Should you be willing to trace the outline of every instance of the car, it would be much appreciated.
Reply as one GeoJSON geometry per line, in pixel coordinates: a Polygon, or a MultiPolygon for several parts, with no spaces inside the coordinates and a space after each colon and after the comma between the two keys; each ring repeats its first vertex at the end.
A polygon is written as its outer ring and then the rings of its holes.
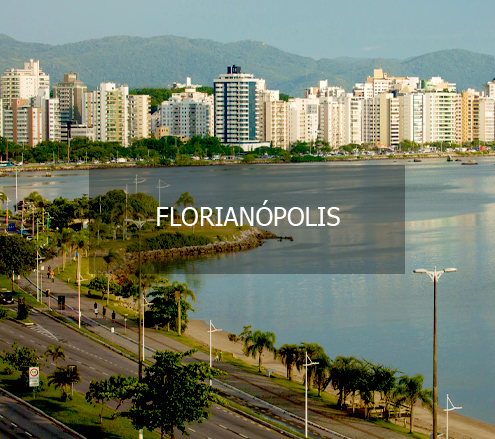
{"type": "Polygon", "coordinates": [[[11,294],[9,293],[4,293],[0,298],[0,302],[6,304],[13,304],[14,302],[14,300],[11,294]]]}

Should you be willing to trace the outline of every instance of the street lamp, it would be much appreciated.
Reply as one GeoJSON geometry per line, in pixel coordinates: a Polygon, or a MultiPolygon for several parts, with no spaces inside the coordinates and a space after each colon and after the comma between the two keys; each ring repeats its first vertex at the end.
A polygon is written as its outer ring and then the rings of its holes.
{"type": "Polygon", "coordinates": [[[125,314],[124,317],[125,329],[124,333],[126,334],[126,323],[128,314],[125,314]]]}
{"type": "Polygon", "coordinates": [[[437,282],[442,274],[445,273],[455,272],[458,270],[455,268],[450,268],[439,271],[437,271],[435,266],[434,271],[430,271],[423,269],[413,270],[414,273],[426,274],[433,280],[434,286],[434,323],[433,346],[433,437],[436,438],[438,430],[437,413],[437,339],[436,316],[436,286],[437,282]]]}
{"type": "Polygon", "coordinates": [[[447,399],[446,409],[443,410],[446,412],[446,439],[448,439],[448,417],[449,411],[452,411],[462,409],[462,407],[455,407],[451,401],[448,395],[447,393],[446,401],[447,399]],[[449,402],[452,407],[449,408],[449,402]]]}
{"type": "Polygon", "coordinates": [[[141,318],[143,312],[142,299],[141,271],[141,230],[144,224],[155,221],[156,220],[150,219],[137,220],[129,219],[124,220],[137,226],[139,230],[139,245],[138,249],[139,255],[138,287],[139,291],[138,320],[138,325],[139,329],[138,334],[138,339],[139,369],[139,379],[141,382],[142,378],[143,361],[142,350],[140,349],[142,342],[142,338],[144,341],[144,334],[145,333],[141,334],[141,318]]]}
{"type": "Polygon", "coordinates": [[[40,301],[39,290],[39,264],[43,259],[40,255],[38,251],[36,253],[36,271],[37,277],[36,281],[37,281],[36,287],[37,293],[37,299],[38,303],[40,301]]]}
{"type": "MultiPolygon", "coordinates": [[[[210,370],[212,367],[212,335],[211,335],[213,332],[222,331],[222,329],[219,329],[215,328],[210,319],[210,328],[208,332],[210,335],[210,345],[209,354],[210,370]],[[213,330],[212,328],[213,326],[213,330]]],[[[212,385],[212,381],[210,378],[210,386],[212,385]]]]}
{"type": "Polygon", "coordinates": [[[79,249],[78,248],[77,255],[78,259],[77,264],[77,274],[78,294],[78,327],[81,328],[81,294],[80,287],[81,281],[85,281],[85,279],[82,279],[81,273],[80,254],[81,250],[79,249]]]}
{"type": "Polygon", "coordinates": [[[137,185],[138,183],[142,183],[146,181],[146,179],[141,177],[140,176],[139,178],[137,174],[136,175],[134,180],[135,184],[135,192],[137,195],[137,185]],[[138,180],[138,178],[142,179],[140,180],[138,180]]]}
{"type": "Polygon", "coordinates": [[[307,427],[308,421],[308,367],[310,366],[320,364],[317,362],[312,362],[307,353],[307,351],[305,351],[305,362],[304,367],[306,368],[305,379],[305,438],[309,437],[308,436],[308,425],[307,427]],[[307,362],[310,361],[309,363],[307,362]]]}

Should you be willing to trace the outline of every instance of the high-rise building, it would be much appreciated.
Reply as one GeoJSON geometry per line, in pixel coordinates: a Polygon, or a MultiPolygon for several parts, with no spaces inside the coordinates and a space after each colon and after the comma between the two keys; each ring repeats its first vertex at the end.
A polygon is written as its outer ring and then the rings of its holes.
{"type": "Polygon", "coordinates": [[[227,69],[227,74],[222,74],[214,80],[214,92],[215,118],[214,122],[215,130],[215,136],[219,138],[222,143],[241,146],[245,149],[251,149],[262,140],[263,134],[261,93],[265,88],[265,80],[253,77],[254,75],[241,73],[241,67],[233,65],[227,69]]]}
{"type": "Polygon", "coordinates": [[[87,87],[83,85],[83,83],[77,79],[77,75],[71,71],[69,74],[64,74],[64,80],[59,82],[56,86],[53,86],[53,97],[59,99],[60,111],[61,133],[62,141],[67,142],[70,124],[82,124],[83,93],[87,92],[87,87]]]}
{"type": "Polygon", "coordinates": [[[151,122],[150,107],[151,99],[149,95],[129,95],[128,125],[129,145],[131,145],[134,139],[150,138],[151,128],[151,122]]]}
{"type": "Polygon", "coordinates": [[[316,141],[318,137],[319,119],[318,111],[319,103],[319,99],[315,97],[316,98],[300,98],[290,99],[288,105],[288,122],[289,140],[291,144],[299,141],[308,143],[316,141]]]}
{"type": "Polygon", "coordinates": [[[168,101],[164,101],[159,107],[160,117],[160,127],[168,127],[170,136],[181,136],[185,138],[190,138],[194,136],[199,136],[203,137],[214,134],[214,125],[213,96],[209,96],[205,93],[196,92],[193,90],[186,89],[183,93],[174,93],[168,101]]]}
{"type": "Polygon", "coordinates": [[[318,137],[328,143],[331,148],[338,148],[343,145],[344,133],[345,96],[340,98],[336,97],[320,97],[319,108],[319,132],[318,137]]]}
{"type": "Polygon", "coordinates": [[[495,97],[480,97],[479,100],[479,140],[486,142],[493,142],[495,139],[495,97]]]}
{"type": "Polygon", "coordinates": [[[495,98],[495,77],[492,81],[488,81],[487,84],[484,85],[484,96],[487,97],[495,98]]]}
{"type": "Polygon", "coordinates": [[[277,148],[281,148],[285,150],[289,148],[288,123],[288,102],[281,100],[269,100],[264,103],[264,140],[267,142],[271,142],[272,147],[277,148]]]}
{"type": "Polygon", "coordinates": [[[424,142],[449,142],[454,143],[456,140],[457,127],[456,126],[456,116],[458,96],[456,93],[448,92],[427,92],[424,96],[424,129],[425,137],[424,142]]]}
{"type": "Polygon", "coordinates": [[[399,141],[409,140],[418,144],[423,144],[424,140],[424,126],[423,117],[424,93],[417,92],[409,93],[399,94],[399,117],[400,121],[399,134],[399,141]]]}
{"type": "Polygon", "coordinates": [[[383,93],[373,98],[363,100],[363,142],[369,144],[378,144],[382,146],[395,147],[399,144],[399,98],[390,93],[383,93]]]}
{"type": "Polygon", "coordinates": [[[96,127],[96,140],[107,142],[117,142],[122,146],[129,146],[128,125],[128,87],[123,85],[117,87],[114,83],[106,82],[100,84],[99,88],[91,92],[87,92],[83,94],[83,115],[82,113],[83,124],[89,127],[96,127]]]}
{"type": "Polygon", "coordinates": [[[363,124],[362,120],[363,112],[363,99],[358,97],[350,96],[340,97],[343,102],[344,118],[344,123],[343,144],[359,144],[363,143],[363,124]]]}
{"type": "Polygon", "coordinates": [[[42,119],[42,139],[57,142],[61,142],[61,132],[60,111],[59,98],[50,98],[50,93],[48,88],[43,88],[38,90],[38,95],[30,100],[31,106],[41,109],[42,119]]]}
{"type": "Polygon", "coordinates": [[[3,108],[3,136],[9,141],[19,144],[34,147],[43,140],[43,127],[42,110],[31,105],[27,99],[14,99],[9,107],[3,108]]]}
{"type": "Polygon", "coordinates": [[[5,74],[0,77],[0,96],[4,106],[8,106],[12,105],[14,100],[27,99],[37,96],[39,88],[49,88],[49,75],[43,73],[40,68],[39,61],[35,61],[31,58],[30,61],[24,64],[24,69],[18,69],[12,68],[5,71],[5,74]]]}

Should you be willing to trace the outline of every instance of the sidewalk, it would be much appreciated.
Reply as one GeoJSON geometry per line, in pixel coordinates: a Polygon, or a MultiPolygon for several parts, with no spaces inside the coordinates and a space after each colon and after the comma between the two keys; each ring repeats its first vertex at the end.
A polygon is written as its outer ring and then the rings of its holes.
{"type": "MultiPolygon", "coordinates": [[[[291,412],[300,417],[304,418],[304,396],[279,385],[272,380],[264,376],[251,374],[237,367],[225,362],[214,362],[213,366],[228,373],[221,381],[276,406],[291,412]]],[[[98,316],[95,320],[94,307],[95,299],[81,294],[81,325],[98,335],[121,346],[131,352],[137,354],[138,327],[136,322],[127,319],[126,325],[122,315],[116,313],[115,324],[109,317],[112,311],[108,308],[106,318],[101,315],[101,299],[97,299],[99,312],[98,316]],[[115,334],[110,333],[113,326],[115,334]],[[126,338],[119,337],[125,333],[126,338]]],[[[404,436],[374,425],[364,420],[348,416],[346,413],[327,407],[324,403],[311,399],[308,409],[308,419],[313,422],[352,438],[359,439],[381,438],[386,439],[403,439],[404,436]]],[[[65,295],[66,310],[57,312],[78,322],[78,292],[57,278],[53,282],[48,280],[45,275],[43,282],[43,290],[50,289],[52,297],[50,302],[52,309],[57,309],[57,300],[52,298],[61,295],[65,295]]],[[[159,350],[188,351],[189,347],[167,337],[150,328],[145,328],[145,356],[149,361],[153,354],[151,350],[159,350]]],[[[36,273],[31,273],[30,279],[35,287],[23,278],[18,282],[21,287],[35,294],[36,288],[36,273]]],[[[53,270],[62,265],[62,258],[56,258],[44,263],[46,267],[50,264],[53,270]]],[[[193,357],[197,361],[209,362],[209,355],[201,352],[196,352],[193,357]]],[[[213,345],[221,341],[218,333],[212,333],[213,345]]],[[[48,297],[42,297],[43,303],[48,304],[48,297]]]]}

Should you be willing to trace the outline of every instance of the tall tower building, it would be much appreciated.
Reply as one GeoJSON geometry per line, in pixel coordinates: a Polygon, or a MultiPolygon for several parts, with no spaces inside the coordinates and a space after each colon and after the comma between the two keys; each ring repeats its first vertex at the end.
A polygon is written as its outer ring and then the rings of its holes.
{"type": "Polygon", "coordinates": [[[56,86],[53,86],[53,97],[59,100],[60,111],[61,133],[62,141],[67,142],[69,129],[69,124],[73,123],[78,124],[82,124],[83,93],[87,92],[87,87],[83,85],[83,83],[77,79],[77,74],[71,72],[68,74],[64,74],[64,80],[59,82],[56,86]]]}
{"type": "Polygon", "coordinates": [[[149,95],[129,95],[128,125],[129,145],[131,145],[134,139],[150,138],[151,126],[151,114],[150,116],[151,99],[149,95]]]}
{"type": "Polygon", "coordinates": [[[228,67],[227,74],[223,74],[214,80],[215,123],[215,136],[219,138],[222,143],[227,144],[237,145],[249,150],[255,144],[262,140],[263,133],[261,92],[265,89],[265,81],[254,77],[254,75],[241,73],[241,67],[233,65],[232,67],[228,67]]]}
{"type": "Polygon", "coordinates": [[[31,58],[30,61],[24,64],[24,69],[17,69],[13,68],[6,70],[5,74],[0,77],[0,96],[2,100],[3,106],[11,106],[14,100],[25,99],[29,99],[37,96],[39,88],[49,88],[49,75],[42,72],[40,68],[39,61],[35,61],[31,58]]]}
{"type": "Polygon", "coordinates": [[[128,86],[116,86],[115,83],[106,82],[100,84],[99,88],[91,92],[84,93],[83,98],[83,124],[89,127],[96,127],[95,131],[96,141],[111,142],[117,142],[122,146],[129,147],[128,126],[128,86]]]}

